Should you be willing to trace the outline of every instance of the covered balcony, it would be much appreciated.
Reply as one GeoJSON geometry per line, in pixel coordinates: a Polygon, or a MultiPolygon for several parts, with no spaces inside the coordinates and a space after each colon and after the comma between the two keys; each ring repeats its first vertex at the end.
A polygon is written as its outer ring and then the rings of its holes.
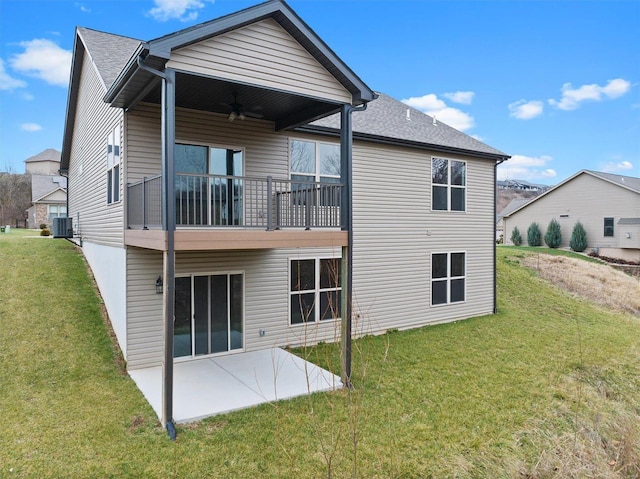
{"type": "MultiPolygon", "coordinates": [[[[206,174],[176,174],[174,183],[175,191],[175,250],[245,249],[314,246],[343,246],[347,240],[347,231],[341,231],[341,197],[344,186],[338,182],[290,180],[271,178],[254,178],[242,176],[206,174]]],[[[166,236],[162,231],[162,176],[153,176],[127,186],[127,228],[125,239],[128,245],[162,250],[166,249],[166,236]]]]}

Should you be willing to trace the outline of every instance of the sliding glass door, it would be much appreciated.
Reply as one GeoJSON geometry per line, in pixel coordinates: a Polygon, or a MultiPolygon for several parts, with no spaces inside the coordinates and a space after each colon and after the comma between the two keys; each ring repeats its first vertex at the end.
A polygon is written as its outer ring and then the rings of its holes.
{"type": "Polygon", "coordinates": [[[240,350],[244,348],[243,333],[243,274],[228,274],[204,275],[194,275],[176,278],[174,337],[174,357],[191,357],[240,350]]]}

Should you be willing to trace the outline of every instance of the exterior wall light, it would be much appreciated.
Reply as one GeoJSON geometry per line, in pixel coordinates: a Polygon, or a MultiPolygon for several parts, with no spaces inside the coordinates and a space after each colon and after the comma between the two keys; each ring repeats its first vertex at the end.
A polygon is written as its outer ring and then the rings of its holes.
{"type": "Polygon", "coordinates": [[[156,290],[156,294],[163,294],[163,281],[161,276],[159,275],[156,280],[155,284],[156,290]]]}

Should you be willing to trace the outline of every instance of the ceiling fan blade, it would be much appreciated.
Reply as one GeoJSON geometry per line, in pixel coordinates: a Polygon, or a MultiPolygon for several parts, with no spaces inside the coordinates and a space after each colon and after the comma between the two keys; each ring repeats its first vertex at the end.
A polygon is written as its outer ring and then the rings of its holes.
{"type": "Polygon", "coordinates": [[[247,117],[258,119],[260,119],[264,117],[264,115],[262,114],[249,111],[244,111],[244,115],[247,117]]]}

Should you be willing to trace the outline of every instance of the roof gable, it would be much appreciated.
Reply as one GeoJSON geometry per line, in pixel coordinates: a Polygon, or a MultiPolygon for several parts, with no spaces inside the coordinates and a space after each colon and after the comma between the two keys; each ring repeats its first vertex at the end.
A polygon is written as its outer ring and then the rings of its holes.
{"type": "Polygon", "coordinates": [[[113,83],[134,53],[142,43],[140,40],[81,27],[78,27],[77,34],[80,38],[91,58],[102,81],[106,91],[113,83]]]}

